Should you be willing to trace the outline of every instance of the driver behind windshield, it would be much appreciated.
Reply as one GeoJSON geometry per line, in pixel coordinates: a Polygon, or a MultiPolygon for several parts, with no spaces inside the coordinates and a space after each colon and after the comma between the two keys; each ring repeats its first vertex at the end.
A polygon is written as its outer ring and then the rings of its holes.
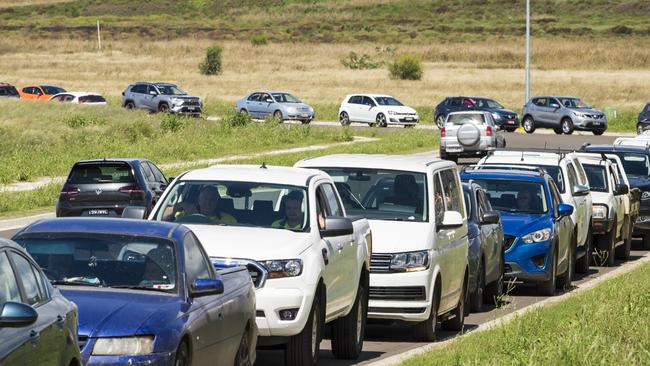
{"type": "Polygon", "coordinates": [[[207,185],[201,188],[196,205],[194,205],[186,201],[180,202],[175,205],[175,218],[177,219],[185,216],[198,215],[206,217],[214,224],[234,224],[238,222],[235,217],[227,213],[221,211],[220,206],[220,195],[217,188],[215,186],[207,185]]]}
{"type": "Polygon", "coordinates": [[[275,221],[270,225],[274,228],[297,229],[302,229],[303,219],[302,205],[303,199],[303,194],[298,191],[292,191],[284,197],[285,202],[284,213],[285,217],[275,221]]]}
{"type": "Polygon", "coordinates": [[[525,189],[517,193],[517,207],[519,211],[539,211],[540,207],[538,206],[539,202],[538,196],[527,189],[525,189]]]}

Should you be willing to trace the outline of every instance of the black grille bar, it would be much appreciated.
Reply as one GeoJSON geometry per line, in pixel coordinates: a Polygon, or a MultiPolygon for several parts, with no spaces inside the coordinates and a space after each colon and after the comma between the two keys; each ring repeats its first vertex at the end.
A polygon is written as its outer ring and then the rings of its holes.
{"type": "Polygon", "coordinates": [[[373,254],[371,257],[370,271],[376,273],[390,273],[390,264],[392,255],[388,254],[373,254]]]}
{"type": "Polygon", "coordinates": [[[414,286],[412,287],[370,287],[369,292],[369,298],[372,300],[404,300],[409,301],[426,300],[426,292],[424,286],[414,286]]]}

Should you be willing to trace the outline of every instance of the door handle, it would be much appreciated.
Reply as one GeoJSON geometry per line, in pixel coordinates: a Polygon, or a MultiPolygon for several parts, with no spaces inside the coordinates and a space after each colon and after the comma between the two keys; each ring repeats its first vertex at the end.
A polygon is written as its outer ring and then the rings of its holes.
{"type": "Polygon", "coordinates": [[[337,250],[340,254],[342,252],[344,247],[343,244],[339,243],[338,245],[337,243],[337,250]]]}
{"type": "Polygon", "coordinates": [[[40,335],[37,331],[33,330],[31,330],[30,333],[30,340],[33,347],[36,347],[39,341],[40,335]]]}
{"type": "Polygon", "coordinates": [[[328,265],[329,261],[329,259],[328,252],[326,248],[323,248],[322,251],[322,255],[325,265],[328,265]]]}
{"type": "Polygon", "coordinates": [[[66,318],[65,316],[59,315],[57,316],[57,320],[56,322],[59,329],[62,329],[65,324],[66,318]]]}

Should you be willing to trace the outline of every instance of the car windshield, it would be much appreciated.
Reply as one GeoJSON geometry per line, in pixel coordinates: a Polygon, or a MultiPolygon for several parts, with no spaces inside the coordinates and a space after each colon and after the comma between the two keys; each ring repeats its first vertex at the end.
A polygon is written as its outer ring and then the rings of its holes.
{"type": "Polygon", "coordinates": [[[623,167],[625,171],[626,175],[631,176],[637,177],[646,178],[650,177],[650,162],[647,155],[643,154],[628,153],[618,152],[617,154],[621,160],[623,167]]]}
{"type": "Polygon", "coordinates": [[[486,108],[497,109],[502,109],[504,108],[501,104],[491,99],[476,98],[478,99],[474,99],[475,101],[475,105],[480,109],[486,108]]]}
{"type": "Polygon", "coordinates": [[[177,223],[211,225],[244,226],[284,229],[295,231],[309,231],[309,212],[307,202],[307,188],[287,185],[231,181],[178,181],[170,190],[155,216],[156,220],[168,221],[177,223]]]}
{"type": "Polygon", "coordinates": [[[166,239],[114,234],[50,233],[29,233],[15,241],[23,246],[42,268],[51,283],[62,285],[125,288],[170,292],[176,292],[178,281],[175,246],[170,240],[166,239]]]}
{"type": "Polygon", "coordinates": [[[272,95],[276,102],[281,103],[301,103],[301,101],[296,97],[291,94],[287,93],[273,93],[272,95]]]}
{"type": "Polygon", "coordinates": [[[96,163],[82,163],[74,165],[66,183],[77,184],[113,183],[131,183],[135,182],[131,167],[127,163],[113,162],[100,162],[96,163]]]}
{"type": "Polygon", "coordinates": [[[1,87],[0,88],[0,96],[4,95],[15,96],[19,95],[19,94],[15,87],[11,86],[3,86],[1,87]]]}
{"type": "MultiPolygon", "coordinates": [[[[559,166],[543,165],[535,165],[543,168],[553,179],[557,186],[560,193],[565,193],[565,182],[564,175],[562,171],[559,166]]],[[[525,167],[519,168],[517,165],[519,164],[503,164],[488,162],[489,165],[480,166],[481,169],[495,169],[518,170],[516,169],[531,170],[525,167]]]]}
{"type": "Polygon", "coordinates": [[[451,114],[448,116],[447,123],[450,123],[454,125],[460,125],[469,124],[482,125],[486,123],[485,116],[480,113],[462,113],[458,114],[451,114]]]}
{"type": "Polygon", "coordinates": [[[175,85],[167,84],[159,84],[157,85],[156,85],[161,94],[166,95],[186,95],[187,93],[182,90],[175,85]]]}
{"type": "Polygon", "coordinates": [[[473,181],[479,184],[484,189],[493,209],[506,212],[517,213],[542,214],[548,211],[547,201],[544,189],[541,183],[507,180],[473,179],[473,181]]]}
{"type": "Polygon", "coordinates": [[[403,104],[396,99],[392,97],[375,97],[374,99],[376,100],[379,105],[388,106],[403,106],[403,104]]]}
{"type": "Polygon", "coordinates": [[[583,167],[586,173],[590,188],[590,190],[594,191],[603,192],[608,192],[608,186],[607,173],[604,165],[583,164],[583,167]]]}
{"type": "Polygon", "coordinates": [[[41,86],[45,94],[52,95],[66,92],[66,90],[62,88],[54,86],[41,86]]]}
{"type": "Polygon", "coordinates": [[[582,108],[587,109],[592,107],[589,104],[578,98],[558,98],[564,107],[571,108],[582,108]]]}
{"type": "Polygon", "coordinates": [[[353,215],[361,215],[369,219],[428,222],[427,202],[426,177],[424,173],[404,171],[354,168],[320,168],[331,176],[335,183],[337,189],[348,214],[353,215]]]}
{"type": "Polygon", "coordinates": [[[88,95],[84,96],[80,96],[79,98],[79,102],[82,103],[97,103],[106,102],[106,101],[103,96],[99,95],[88,95]]]}

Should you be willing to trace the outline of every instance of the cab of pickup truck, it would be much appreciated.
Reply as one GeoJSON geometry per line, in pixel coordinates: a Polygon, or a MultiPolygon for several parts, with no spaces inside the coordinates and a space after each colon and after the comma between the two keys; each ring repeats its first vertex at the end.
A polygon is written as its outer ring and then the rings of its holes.
{"type": "Polygon", "coordinates": [[[368,218],[373,234],[373,248],[370,270],[370,284],[369,317],[377,319],[401,320],[414,324],[416,337],[424,341],[434,341],[438,321],[442,321],[443,327],[452,330],[461,330],[464,322],[464,306],[468,283],[468,231],[464,200],[456,165],[452,162],[423,156],[402,156],[351,154],[325,156],[302,160],[295,166],[319,169],[330,175],[335,183],[347,212],[353,215],[360,215],[368,218]]]}
{"type": "Polygon", "coordinates": [[[358,357],[362,349],[367,312],[371,233],[367,220],[361,217],[348,217],[332,179],[327,174],[317,170],[260,165],[224,165],[189,171],[176,178],[170,185],[152,211],[148,219],[181,223],[191,228],[203,244],[208,255],[217,269],[242,265],[247,267],[256,288],[257,310],[256,322],[260,336],[258,343],[263,346],[284,345],[286,364],[315,365],[318,360],[319,347],[325,323],[332,326],[332,350],[336,358],[353,359],[358,357]]]}

